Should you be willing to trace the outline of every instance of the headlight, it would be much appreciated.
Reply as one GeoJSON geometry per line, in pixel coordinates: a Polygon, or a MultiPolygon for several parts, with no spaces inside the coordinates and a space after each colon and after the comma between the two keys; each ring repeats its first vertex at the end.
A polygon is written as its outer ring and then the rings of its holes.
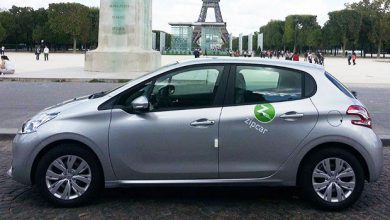
{"type": "Polygon", "coordinates": [[[36,129],[47,122],[55,118],[60,113],[42,113],[38,115],[33,117],[33,118],[24,123],[20,132],[18,133],[25,134],[36,132],[36,129]]]}

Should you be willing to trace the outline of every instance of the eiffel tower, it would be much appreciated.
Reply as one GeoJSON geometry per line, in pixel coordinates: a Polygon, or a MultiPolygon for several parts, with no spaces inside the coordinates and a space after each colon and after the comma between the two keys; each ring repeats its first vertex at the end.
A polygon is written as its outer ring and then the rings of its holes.
{"type": "MultiPolygon", "coordinates": [[[[198,22],[206,22],[207,12],[209,8],[214,8],[215,12],[215,18],[217,23],[224,23],[221,12],[219,4],[220,0],[201,0],[204,2],[203,3],[198,22]]],[[[193,42],[196,43],[201,37],[201,27],[197,26],[194,30],[193,35],[193,42]]],[[[226,28],[226,23],[225,26],[221,27],[221,31],[222,39],[225,43],[229,41],[229,34],[226,28]]]]}

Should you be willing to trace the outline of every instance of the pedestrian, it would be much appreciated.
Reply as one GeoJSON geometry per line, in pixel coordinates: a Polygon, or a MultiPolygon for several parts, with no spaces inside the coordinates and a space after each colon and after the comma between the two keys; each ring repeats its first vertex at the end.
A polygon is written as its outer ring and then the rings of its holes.
{"type": "Polygon", "coordinates": [[[49,51],[50,51],[48,47],[46,46],[45,45],[44,52],[44,60],[47,61],[49,60],[49,51]]]}
{"type": "Polygon", "coordinates": [[[292,59],[293,57],[293,61],[299,61],[299,54],[296,52],[294,53],[292,59]]]}
{"type": "Polygon", "coordinates": [[[0,50],[0,54],[2,57],[5,53],[5,46],[3,45],[0,50]]]}
{"type": "Polygon", "coordinates": [[[351,53],[348,53],[347,57],[348,61],[348,65],[351,65],[352,55],[351,53]]]}
{"type": "Polygon", "coordinates": [[[198,49],[195,49],[193,53],[193,54],[195,58],[199,58],[200,57],[200,53],[198,49]]]}
{"type": "Polygon", "coordinates": [[[35,52],[37,62],[40,58],[41,51],[40,47],[36,47],[35,52]]]}
{"type": "Polygon", "coordinates": [[[1,59],[2,63],[1,61],[0,71],[0,75],[10,74],[14,74],[15,72],[15,68],[13,64],[9,59],[8,57],[3,55],[2,57],[1,55],[1,59]]]}
{"type": "Polygon", "coordinates": [[[313,63],[313,56],[312,52],[309,52],[308,57],[308,59],[309,63],[313,63]]]}
{"type": "Polygon", "coordinates": [[[320,51],[319,55],[320,57],[320,64],[324,66],[325,65],[324,61],[325,61],[324,53],[323,55],[320,51]]]}
{"type": "Polygon", "coordinates": [[[356,61],[357,57],[355,51],[354,53],[353,51],[352,56],[353,65],[356,65],[356,61]]]}
{"type": "Polygon", "coordinates": [[[307,62],[308,60],[308,52],[305,52],[304,55],[304,62],[307,62]]]}

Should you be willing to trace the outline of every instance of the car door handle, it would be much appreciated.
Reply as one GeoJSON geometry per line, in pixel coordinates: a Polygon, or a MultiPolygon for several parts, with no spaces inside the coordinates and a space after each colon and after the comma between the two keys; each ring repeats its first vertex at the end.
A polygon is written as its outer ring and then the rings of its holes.
{"type": "Polygon", "coordinates": [[[200,119],[198,120],[193,122],[189,125],[196,127],[201,126],[211,126],[215,124],[215,121],[210,120],[206,119],[200,119]]]}
{"type": "Polygon", "coordinates": [[[286,113],[280,116],[280,118],[281,118],[287,121],[295,121],[299,119],[304,117],[304,114],[302,113],[293,112],[290,112],[286,113]]]}

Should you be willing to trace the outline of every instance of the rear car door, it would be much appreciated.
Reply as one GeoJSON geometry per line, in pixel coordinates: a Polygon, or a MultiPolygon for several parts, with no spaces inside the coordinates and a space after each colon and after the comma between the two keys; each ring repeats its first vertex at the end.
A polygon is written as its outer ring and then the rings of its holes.
{"type": "Polygon", "coordinates": [[[220,178],[262,178],[267,177],[275,173],[289,157],[299,144],[310,132],[314,127],[318,118],[318,112],[309,97],[315,93],[316,86],[313,78],[308,74],[300,71],[270,66],[239,65],[233,66],[230,76],[226,103],[222,111],[220,121],[220,133],[219,140],[220,144],[219,159],[220,178]]]}

